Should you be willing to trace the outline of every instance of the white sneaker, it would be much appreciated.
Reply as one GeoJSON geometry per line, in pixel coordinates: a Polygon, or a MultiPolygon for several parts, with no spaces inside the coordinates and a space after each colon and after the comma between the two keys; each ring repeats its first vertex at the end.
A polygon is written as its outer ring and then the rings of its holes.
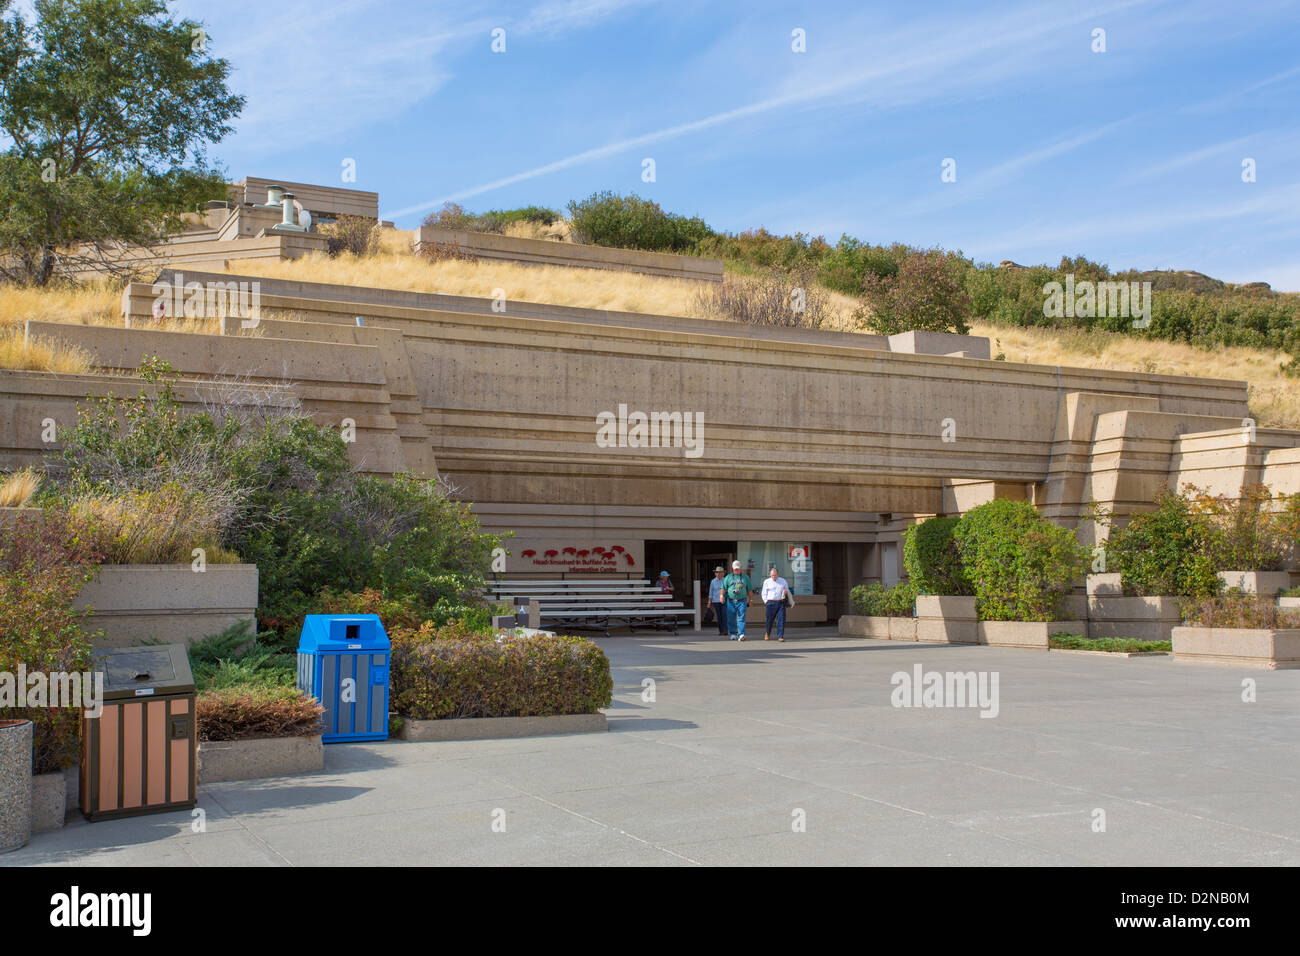
{"type": "Polygon", "coordinates": [[[737,637],[737,640],[743,642],[745,638],[743,634],[737,637]]]}

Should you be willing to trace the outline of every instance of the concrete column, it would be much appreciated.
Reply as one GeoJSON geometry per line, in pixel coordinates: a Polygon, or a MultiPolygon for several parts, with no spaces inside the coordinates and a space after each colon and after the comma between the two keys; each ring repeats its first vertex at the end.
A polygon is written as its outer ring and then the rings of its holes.
{"type": "Polygon", "coordinates": [[[539,629],[541,625],[540,618],[540,607],[537,599],[533,598],[528,601],[528,627],[535,629],[539,629]]]}
{"type": "Polygon", "coordinates": [[[694,615],[694,632],[701,632],[702,607],[701,604],[701,587],[699,579],[693,579],[694,615]]]}

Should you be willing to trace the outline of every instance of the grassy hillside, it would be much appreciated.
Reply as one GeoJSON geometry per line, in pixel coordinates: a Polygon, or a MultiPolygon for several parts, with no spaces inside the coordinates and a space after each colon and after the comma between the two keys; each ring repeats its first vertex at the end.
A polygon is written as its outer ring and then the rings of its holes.
{"type": "MultiPolygon", "coordinates": [[[[410,253],[408,232],[385,230],[379,254],[368,258],[315,256],[281,262],[257,261],[238,263],[233,271],[276,278],[489,297],[499,288],[511,299],[643,313],[719,318],[701,300],[699,282],[619,272],[520,265],[496,261],[446,260],[429,262],[410,253]]],[[[1021,327],[975,321],[971,332],[995,339],[993,350],[1008,361],[1244,380],[1249,383],[1251,408],[1260,425],[1300,428],[1300,386],[1278,370],[1290,357],[1279,350],[1232,346],[1201,348],[1182,343],[1144,339],[1098,330],[1021,327]]],[[[119,325],[121,288],[108,283],[88,283],[34,290],[0,285],[0,367],[17,367],[71,373],[87,369],[86,356],[44,344],[22,342],[22,322],[30,318],[86,324],[119,325]]],[[[832,289],[822,289],[832,317],[828,328],[857,330],[858,299],[832,289]]],[[[215,323],[179,321],[163,326],[182,331],[215,332],[215,323]]],[[[732,281],[749,281],[734,268],[728,272],[732,281]]]]}

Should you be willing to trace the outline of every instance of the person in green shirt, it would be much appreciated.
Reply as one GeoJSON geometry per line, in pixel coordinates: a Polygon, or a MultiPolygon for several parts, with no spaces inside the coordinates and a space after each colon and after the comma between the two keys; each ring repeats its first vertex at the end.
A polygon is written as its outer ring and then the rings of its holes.
{"type": "Polygon", "coordinates": [[[754,587],[748,575],[743,572],[741,563],[737,560],[732,562],[732,572],[722,580],[722,589],[726,602],[728,628],[731,640],[743,641],[745,637],[745,619],[747,610],[754,587]]]}

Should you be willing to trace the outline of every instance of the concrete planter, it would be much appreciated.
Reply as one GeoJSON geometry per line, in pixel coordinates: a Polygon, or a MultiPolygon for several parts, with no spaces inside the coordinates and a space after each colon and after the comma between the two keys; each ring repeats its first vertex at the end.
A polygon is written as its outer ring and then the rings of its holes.
{"type": "Polygon", "coordinates": [[[402,717],[401,739],[412,742],[443,741],[512,738],[607,731],[607,721],[603,712],[595,714],[428,720],[413,720],[402,717]]]}
{"type": "Polygon", "coordinates": [[[1273,629],[1177,627],[1172,630],[1173,654],[1175,660],[1259,669],[1300,669],[1300,628],[1273,629]]]}
{"type": "Polygon", "coordinates": [[[0,720],[0,853],[22,847],[29,841],[32,831],[32,795],[33,723],[27,720],[0,720]]]}
{"type": "Polygon", "coordinates": [[[255,616],[258,591],[258,574],[256,565],[208,565],[203,573],[194,571],[189,564],[171,565],[105,565],[99,569],[97,579],[84,586],[76,605],[95,609],[87,626],[105,632],[96,645],[102,647],[130,646],[154,637],[173,643],[185,643],[218,632],[244,620],[250,623],[250,635],[256,627],[255,616]]]}
{"type": "Polygon", "coordinates": [[[1118,637],[1130,637],[1143,640],[1170,640],[1173,628],[1181,624],[1180,599],[1172,597],[1143,597],[1093,596],[1088,599],[1088,612],[1089,636],[1095,638],[1118,637]]]}
{"type": "Polygon", "coordinates": [[[1286,609],[1300,609],[1300,597],[1279,597],[1278,602],[1279,608],[1286,609]]]}
{"type": "Polygon", "coordinates": [[[1123,595],[1121,576],[1117,571],[1112,573],[1090,574],[1086,575],[1086,589],[1088,597],[1099,596],[1117,597],[1123,595]]]}
{"type": "Polygon", "coordinates": [[[838,625],[840,635],[885,640],[916,641],[916,619],[909,617],[865,616],[846,615],[840,617],[838,625]]]}
{"type": "Polygon", "coordinates": [[[978,623],[978,643],[991,646],[1001,646],[1045,650],[1049,650],[1049,635],[1064,632],[1087,637],[1087,622],[1077,620],[1048,622],[992,621],[978,623]]]}
{"type": "Polygon", "coordinates": [[[318,771],[324,768],[322,737],[318,735],[307,737],[262,738],[230,741],[205,741],[198,744],[198,780],[204,784],[228,781],[252,779],[318,771]]]}
{"type": "Polygon", "coordinates": [[[916,639],[921,642],[974,644],[979,643],[978,623],[974,596],[918,596],[917,601],[916,639]]]}
{"type": "Polygon", "coordinates": [[[32,778],[31,828],[33,833],[38,833],[63,828],[67,813],[67,801],[66,778],[64,772],[59,772],[37,775],[32,778]]]}
{"type": "Polygon", "coordinates": [[[1225,589],[1235,588],[1245,593],[1266,596],[1273,596],[1292,587],[1292,574],[1286,571],[1219,571],[1218,576],[1224,583],[1225,589]]]}

